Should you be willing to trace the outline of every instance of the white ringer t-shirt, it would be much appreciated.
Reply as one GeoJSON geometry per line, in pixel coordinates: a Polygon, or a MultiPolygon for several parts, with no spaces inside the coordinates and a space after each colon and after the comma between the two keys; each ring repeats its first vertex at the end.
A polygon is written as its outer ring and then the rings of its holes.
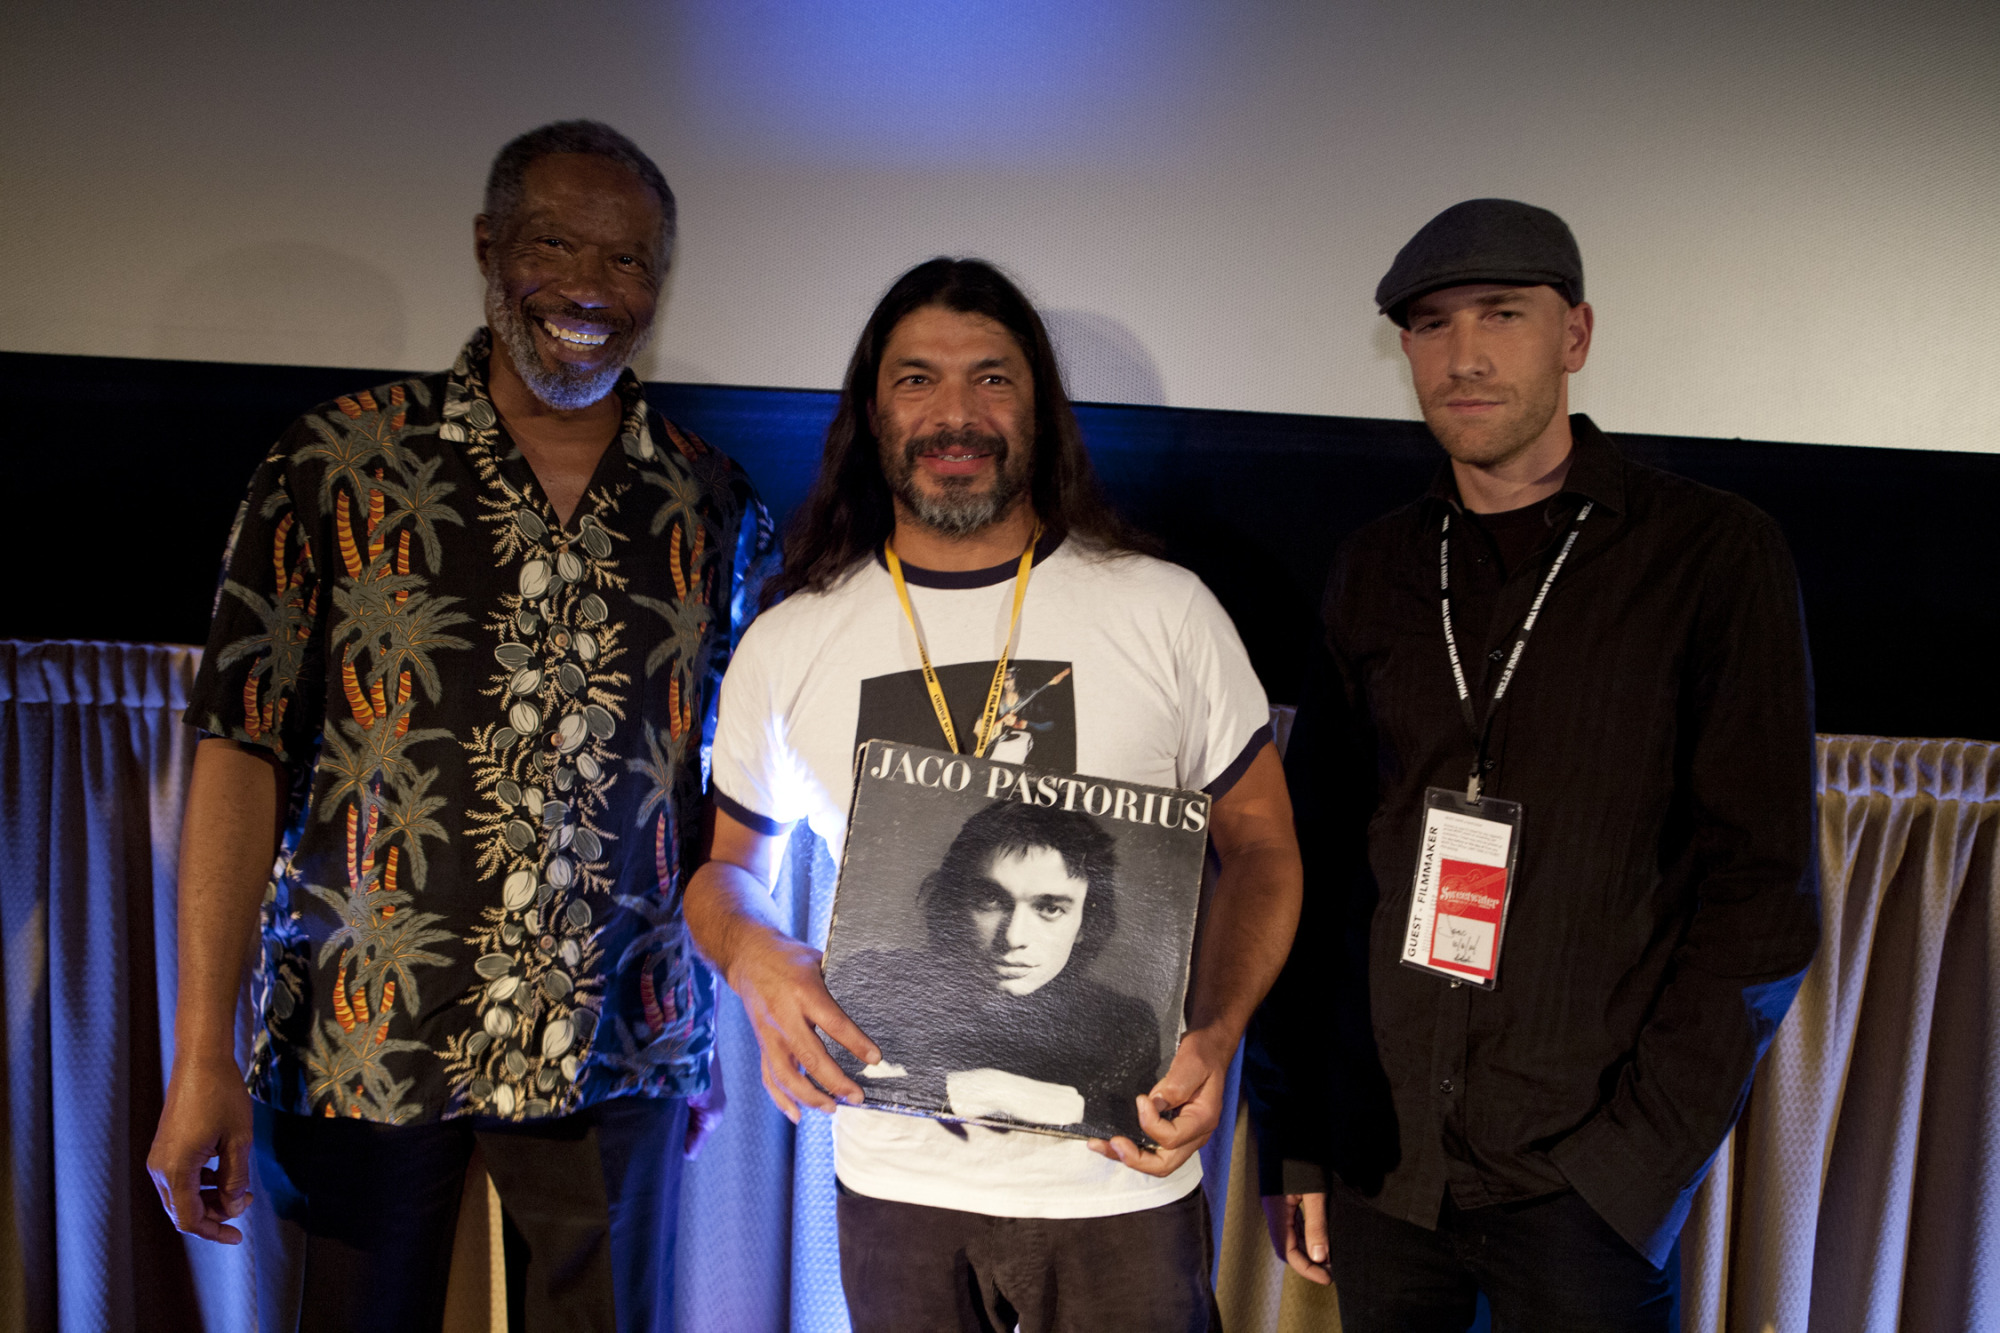
{"type": "MultiPolygon", "coordinates": [[[[1231,620],[1199,578],[1183,568],[1142,555],[1103,557],[1045,536],[1038,552],[1012,654],[1004,713],[1014,712],[1020,725],[1002,733],[990,756],[1028,767],[1223,793],[1269,737],[1267,701],[1231,620]]],[[[792,596],[756,619],[741,641],[723,681],[713,752],[713,790],[722,809],[769,834],[803,818],[841,861],[857,744],[873,738],[945,748],[922,678],[917,646],[880,557],[860,565],[828,592],[792,596]]],[[[1081,1140],[942,1123],[890,1112],[844,1107],[835,1113],[836,1172],[842,1184],[862,1195],[1001,1216],[1063,1218],[1113,1215],[1162,1205],[1181,1197],[1201,1180],[1198,1155],[1162,1180],[1091,1153],[1081,1140]]],[[[904,566],[910,597],[962,739],[973,733],[1008,626],[1017,561],[985,570],[949,574],[904,566]]]]}

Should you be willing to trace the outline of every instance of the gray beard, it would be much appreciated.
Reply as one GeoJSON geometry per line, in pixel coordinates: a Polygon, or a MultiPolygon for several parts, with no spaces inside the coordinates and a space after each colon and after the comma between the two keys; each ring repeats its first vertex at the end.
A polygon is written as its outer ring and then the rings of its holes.
{"type": "Polygon", "coordinates": [[[485,301],[487,322],[497,344],[504,349],[520,378],[538,399],[552,409],[572,411],[591,406],[610,393],[626,366],[644,349],[652,335],[650,326],[630,339],[629,349],[611,365],[594,372],[584,372],[559,364],[553,369],[543,361],[521,305],[509,302],[497,281],[497,275],[489,280],[485,301]]]}
{"type": "Polygon", "coordinates": [[[937,432],[902,443],[900,465],[888,479],[893,493],[919,524],[944,537],[962,538],[983,530],[1005,515],[1024,491],[1025,479],[1013,475],[1008,467],[1010,446],[1004,438],[966,431],[964,436],[995,447],[996,470],[993,486],[983,493],[970,492],[971,478],[945,478],[943,493],[933,494],[920,490],[914,482],[919,450],[952,441],[957,432],[937,432]]]}

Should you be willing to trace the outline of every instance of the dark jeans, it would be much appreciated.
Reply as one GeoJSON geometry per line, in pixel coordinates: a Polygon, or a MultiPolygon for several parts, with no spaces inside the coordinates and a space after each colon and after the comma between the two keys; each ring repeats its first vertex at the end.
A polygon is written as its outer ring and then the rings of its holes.
{"type": "Polygon", "coordinates": [[[1221,1326],[1210,1283],[1212,1248],[1207,1204],[1199,1187],[1173,1203],[1133,1213],[1081,1219],[1009,1218],[874,1199],[839,1188],[838,1215],[842,1280],[854,1333],[1007,1333],[1018,1325],[1019,1333],[1220,1332],[1221,1326]]]}
{"type": "Polygon", "coordinates": [[[467,1164],[476,1141],[503,1205],[510,1322],[513,1329],[648,1333],[673,1327],[674,1242],[686,1115],[685,1101],[628,1097],[568,1116],[524,1124],[478,1119],[409,1126],[294,1115],[256,1104],[256,1155],[253,1186],[266,1225],[256,1228],[260,1329],[312,1333],[436,1333],[442,1319],[454,1232],[467,1164]]]}
{"type": "Polygon", "coordinates": [[[1486,1293],[1497,1333],[1673,1333],[1678,1327],[1678,1246],[1663,1269],[1657,1271],[1572,1190],[1523,1202],[1461,1210],[1447,1200],[1436,1232],[1385,1215],[1353,1192],[1337,1185],[1328,1197],[1330,1269],[1337,1289],[1343,1333],[1463,1333],[1473,1322],[1478,1293],[1486,1293]]]}

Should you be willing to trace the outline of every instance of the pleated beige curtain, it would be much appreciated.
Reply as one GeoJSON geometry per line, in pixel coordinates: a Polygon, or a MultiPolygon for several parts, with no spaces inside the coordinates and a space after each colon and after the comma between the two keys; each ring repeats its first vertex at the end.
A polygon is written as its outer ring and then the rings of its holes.
{"type": "MultiPolygon", "coordinates": [[[[176,874],[181,810],[196,737],[179,719],[200,660],[199,649],[173,645],[0,641],[0,1071],[0,1329],[140,1329],[252,1333],[255,1243],[226,1247],[176,1235],[159,1205],[143,1166],[171,1061],[176,977],[176,874]]],[[[505,1326],[495,1224],[482,1172],[469,1188],[449,1300],[453,1333],[505,1326]]]]}
{"type": "MultiPolygon", "coordinates": [[[[1834,736],[1818,740],[1823,933],[1819,954],[1760,1071],[1745,1115],[1698,1194],[1683,1237],[1683,1329],[1688,1333],[1947,1333],[2000,1328],[2000,851],[2000,746],[1985,743],[1834,736]]],[[[1270,1254],[1255,1193],[1254,1147],[1240,1123],[1217,1291],[1230,1333],[1332,1333],[1340,1327],[1331,1293],[1288,1275],[1270,1254]]]]}
{"type": "MultiPolygon", "coordinates": [[[[2000,745],[1827,736],[1819,741],[1824,942],[1761,1071],[1745,1116],[1698,1196],[1683,1241],[1684,1327],[1690,1333],[2000,1330],[2000,745]]],[[[0,1307],[25,1326],[107,1327],[147,1301],[161,1327],[242,1328],[251,1321],[245,1253],[176,1238],[153,1202],[141,1166],[171,1046],[174,846],[191,739],[177,719],[197,654],[168,646],[0,643],[0,839],[9,853],[0,866],[0,1003],[7,1074],[0,1125],[0,1307]]],[[[1254,1148],[1239,1118],[1228,1178],[1217,1287],[1230,1333],[1331,1333],[1340,1327],[1332,1293],[1287,1275],[1270,1254],[1256,1194],[1254,1148]]],[[[472,1173],[449,1299],[454,1331],[502,1327],[496,1221],[483,1173],[472,1173]]]]}
{"type": "Polygon", "coordinates": [[[1830,736],[1820,741],[1823,937],[1820,954],[1768,1056],[1734,1143],[1700,1197],[1685,1250],[1686,1329],[1939,1333],[2000,1328],[2000,916],[2000,745],[1830,736]]]}

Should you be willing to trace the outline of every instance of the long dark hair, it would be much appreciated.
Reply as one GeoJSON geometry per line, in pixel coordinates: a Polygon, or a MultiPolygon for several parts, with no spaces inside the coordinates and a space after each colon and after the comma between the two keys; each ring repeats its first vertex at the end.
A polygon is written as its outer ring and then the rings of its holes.
{"type": "Polygon", "coordinates": [[[893,532],[894,514],[890,488],[881,466],[879,442],[868,420],[883,352],[892,331],[906,316],[929,305],[990,318],[1010,332],[1028,361],[1033,381],[1035,436],[1030,501],[1049,533],[1078,539],[1096,550],[1156,552],[1157,543],[1122,520],[1105,500],[1064,389],[1054,349],[1042,320],[1018,288],[994,266],[982,260],[938,257],[909,270],[892,285],[869,318],[848,366],[836,415],[828,430],[820,470],[810,493],[787,527],[782,568],[764,587],[764,605],[797,591],[824,591],[861,560],[868,559],[893,532]]]}
{"type": "Polygon", "coordinates": [[[967,819],[943,858],[940,868],[925,879],[918,893],[932,947],[946,953],[963,953],[968,946],[969,916],[991,887],[988,872],[997,856],[1048,848],[1059,854],[1070,877],[1085,881],[1083,915],[1067,966],[1087,964],[1099,954],[1117,929],[1116,844],[1111,835],[1085,813],[1026,805],[1006,799],[986,807],[967,819]]]}

